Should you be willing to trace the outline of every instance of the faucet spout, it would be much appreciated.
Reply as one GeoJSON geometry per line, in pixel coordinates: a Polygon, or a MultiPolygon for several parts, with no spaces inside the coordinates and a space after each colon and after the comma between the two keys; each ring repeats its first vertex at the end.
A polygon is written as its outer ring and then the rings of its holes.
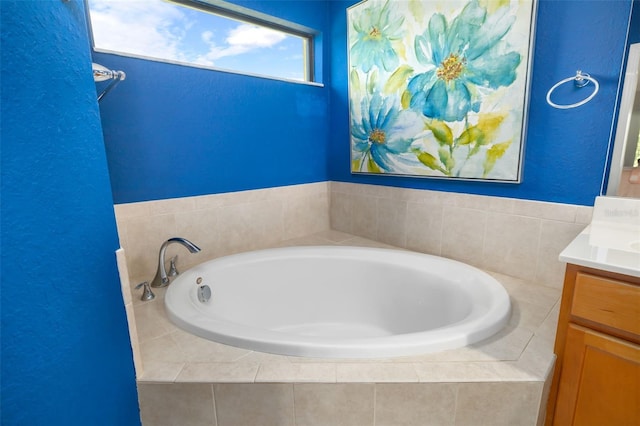
{"type": "Polygon", "coordinates": [[[168,246],[174,243],[179,243],[188,249],[190,253],[196,253],[201,251],[200,248],[185,238],[177,237],[169,239],[163,243],[159,251],[157,272],[150,285],[155,288],[162,287],[166,287],[170,283],[170,279],[167,274],[165,266],[165,253],[168,246]]]}

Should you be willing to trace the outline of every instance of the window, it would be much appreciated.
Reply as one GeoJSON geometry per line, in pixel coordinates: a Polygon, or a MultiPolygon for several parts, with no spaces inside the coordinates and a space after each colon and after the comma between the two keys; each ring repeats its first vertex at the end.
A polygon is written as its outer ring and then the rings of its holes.
{"type": "Polygon", "coordinates": [[[218,0],[199,1],[179,0],[166,1],[160,0],[87,0],[93,45],[97,51],[194,66],[290,80],[313,82],[313,32],[306,28],[218,0]]]}

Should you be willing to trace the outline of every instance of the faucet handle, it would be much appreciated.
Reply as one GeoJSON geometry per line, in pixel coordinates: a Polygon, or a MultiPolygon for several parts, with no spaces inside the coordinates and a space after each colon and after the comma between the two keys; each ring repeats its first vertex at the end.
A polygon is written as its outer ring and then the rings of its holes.
{"type": "Polygon", "coordinates": [[[180,272],[177,269],[176,265],[178,257],[178,255],[174,255],[170,260],[170,269],[168,273],[169,276],[174,277],[178,275],[179,275],[180,272]]]}
{"type": "Polygon", "coordinates": [[[142,297],[141,295],[141,300],[145,301],[149,301],[155,299],[155,295],[151,290],[149,283],[147,281],[140,283],[134,287],[136,290],[142,288],[140,287],[144,287],[142,297]]]}

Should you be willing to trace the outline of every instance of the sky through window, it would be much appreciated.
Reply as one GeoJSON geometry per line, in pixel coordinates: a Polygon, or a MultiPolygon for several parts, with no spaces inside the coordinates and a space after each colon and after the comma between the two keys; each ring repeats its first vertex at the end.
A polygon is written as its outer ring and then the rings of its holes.
{"type": "Polygon", "coordinates": [[[306,40],[302,37],[290,34],[270,28],[225,17],[204,11],[161,0],[88,0],[94,47],[98,50],[169,61],[294,80],[306,80],[306,40]]]}

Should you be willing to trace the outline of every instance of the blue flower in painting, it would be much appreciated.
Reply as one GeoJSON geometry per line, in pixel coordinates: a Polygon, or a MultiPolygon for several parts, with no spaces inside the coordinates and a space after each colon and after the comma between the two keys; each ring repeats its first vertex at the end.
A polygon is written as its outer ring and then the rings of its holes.
{"type": "Polygon", "coordinates": [[[410,151],[412,143],[424,130],[424,124],[417,114],[411,111],[400,110],[395,98],[384,98],[376,93],[370,98],[363,98],[360,107],[360,115],[352,111],[351,135],[354,159],[359,163],[357,167],[359,171],[363,170],[380,173],[386,172],[390,173],[404,170],[408,167],[420,166],[414,154],[410,151]]]}
{"type": "Polygon", "coordinates": [[[503,38],[511,29],[516,16],[508,15],[508,8],[504,7],[491,14],[478,4],[478,0],[472,0],[449,24],[443,14],[434,14],[430,19],[427,28],[423,34],[416,37],[414,42],[417,61],[427,67],[427,71],[414,77],[409,81],[408,90],[411,95],[410,107],[428,117],[445,121],[462,121],[469,112],[479,112],[481,101],[480,90],[485,89],[495,89],[511,85],[517,77],[516,70],[522,58],[518,52],[505,52],[503,38]]]}
{"type": "Polygon", "coordinates": [[[393,41],[400,38],[404,18],[393,19],[390,15],[389,1],[387,1],[382,8],[372,6],[362,11],[358,18],[354,19],[353,27],[356,32],[356,42],[351,46],[350,57],[353,65],[360,67],[365,72],[369,72],[374,65],[380,66],[388,71],[395,69],[399,62],[398,56],[392,45],[393,41]]]}

